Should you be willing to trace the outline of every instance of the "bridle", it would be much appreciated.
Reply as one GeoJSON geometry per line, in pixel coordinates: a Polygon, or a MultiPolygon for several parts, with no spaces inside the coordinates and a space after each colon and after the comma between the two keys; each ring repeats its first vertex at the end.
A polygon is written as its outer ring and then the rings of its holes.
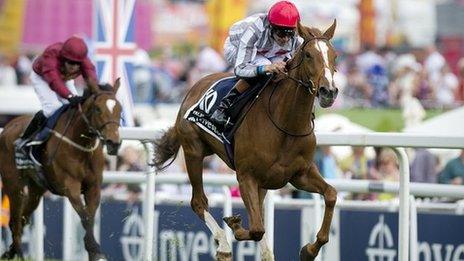
{"type": "MultiPolygon", "coordinates": [[[[319,82],[322,74],[324,70],[322,69],[320,73],[318,74],[317,81],[318,81],[317,85],[315,84],[311,78],[308,83],[294,77],[290,76],[288,72],[289,72],[300,67],[303,62],[305,58],[303,54],[299,56],[301,57],[299,61],[296,65],[292,67],[287,69],[287,73],[285,73],[286,78],[288,78],[296,82],[298,87],[299,86],[303,86],[310,94],[310,95],[314,95],[315,94],[317,90],[316,89],[318,85],[319,87],[319,82]]],[[[299,50],[304,50],[307,44],[312,41],[315,40],[319,40],[330,41],[326,37],[318,36],[311,34],[312,38],[308,39],[309,40],[304,41],[299,50]]]]}
{"type": "MultiPolygon", "coordinates": [[[[92,152],[97,149],[100,144],[100,141],[105,141],[105,138],[101,132],[101,131],[106,125],[113,124],[117,124],[119,127],[119,122],[112,120],[107,121],[101,125],[96,128],[91,123],[89,119],[90,116],[82,110],[80,102],[77,107],[77,108],[67,122],[64,129],[63,134],[60,133],[54,130],[50,131],[59,139],[58,145],[56,146],[54,151],[51,155],[49,162],[50,163],[52,162],[59,148],[62,141],[64,141],[70,145],[84,152],[92,152]],[[94,145],[89,148],[84,147],[68,138],[66,134],[70,126],[74,119],[76,112],[79,112],[82,118],[86,124],[89,130],[90,134],[95,136],[97,138],[94,145]]],[[[102,91],[89,97],[93,97],[91,104],[90,114],[96,113],[96,107],[94,104],[95,100],[101,95],[105,94],[109,94],[114,95],[113,92],[106,91],[102,91]]]]}
{"type": "MultiPolygon", "coordinates": [[[[297,87],[302,86],[305,90],[309,92],[310,95],[315,95],[317,91],[316,87],[320,85],[319,84],[320,78],[324,71],[324,67],[321,71],[317,76],[317,84],[316,86],[311,78],[308,83],[289,75],[289,71],[296,69],[301,66],[305,58],[304,54],[300,54],[300,59],[296,65],[292,67],[287,69],[287,73],[285,73],[286,78],[293,80],[297,83],[297,87]]],[[[270,109],[271,104],[271,100],[278,84],[275,84],[273,89],[269,97],[267,115],[268,113],[268,117],[276,128],[282,132],[290,136],[295,137],[302,137],[307,136],[313,133],[314,129],[314,113],[311,113],[311,118],[310,120],[311,124],[310,128],[307,132],[303,133],[293,133],[279,126],[272,117],[270,109]]],[[[308,43],[314,40],[319,40],[330,41],[326,38],[321,36],[316,36],[311,33],[312,38],[305,41],[303,43],[300,47],[300,51],[304,49],[308,43]]]]}
{"type": "Polygon", "coordinates": [[[119,126],[120,123],[114,120],[109,120],[105,122],[99,126],[96,127],[92,125],[89,119],[93,114],[97,113],[97,108],[94,104],[94,103],[98,97],[105,94],[109,94],[114,95],[114,92],[103,91],[91,96],[93,99],[91,103],[91,108],[85,113],[83,112],[81,104],[78,104],[78,110],[81,114],[82,119],[83,119],[87,126],[89,130],[90,134],[94,135],[104,142],[105,138],[101,132],[101,130],[105,127],[110,124],[115,124],[119,126]]]}

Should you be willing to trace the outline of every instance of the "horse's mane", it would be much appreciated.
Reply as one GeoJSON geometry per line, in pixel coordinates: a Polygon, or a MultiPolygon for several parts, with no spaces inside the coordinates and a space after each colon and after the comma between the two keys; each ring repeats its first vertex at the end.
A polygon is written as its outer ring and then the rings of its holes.
{"type": "MultiPolygon", "coordinates": [[[[99,90],[104,91],[111,92],[113,91],[113,87],[108,83],[101,83],[103,84],[98,84],[99,90]]],[[[86,88],[83,93],[83,97],[86,99],[90,97],[93,93],[92,94],[89,88],[86,88]]]]}
{"type": "Polygon", "coordinates": [[[306,27],[308,28],[310,33],[317,37],[321,37],[323,34],[320,29],[313,27],[306,27]]]}

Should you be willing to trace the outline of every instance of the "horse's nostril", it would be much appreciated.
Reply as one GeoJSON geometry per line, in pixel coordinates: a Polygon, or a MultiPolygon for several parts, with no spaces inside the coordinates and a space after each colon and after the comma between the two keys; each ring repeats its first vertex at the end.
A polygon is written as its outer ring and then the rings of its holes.
{"type": "Polygon", "coordinates": [[[325,87],[322,86],[320,89],[321,94],[323,95],[327,95],[329,92],[329,90],[325,87]]]}

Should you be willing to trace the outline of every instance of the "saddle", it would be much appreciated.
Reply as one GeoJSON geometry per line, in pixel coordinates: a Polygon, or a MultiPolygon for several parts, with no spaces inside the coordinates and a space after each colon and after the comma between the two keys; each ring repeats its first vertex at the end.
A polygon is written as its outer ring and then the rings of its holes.
{"type": "Polygon", "coordinates": [[[194,123],[219,141],[224,144],[229,160],[235,170],[233,153],[234,141],[234,133],[237,130],[248,111],[243,109],[249,104],[253,104],[256,99],[258,98],[259,94],[272,78],[271,76],[266,76],[248,79],[244,79],[250,84],[250,88],[240,95],[237,99],[231,106],[228,111],[228,115],[232,124],[228,124],[225,128],[223,132],[220,132],[217,125],[209,119],[213,111],[214,112],[219,105],[221,101],[234,86],[240,78],[234,76],[230,76],[218,80],[212,84],[198,102],[188,109],[184,115],[184,118],[194,123]]]}
{"type": "Polygon", "coordinates": [[[26,170],[34,170],[36,174],[30,174],[31,179],[41,186],[53,192],[54,190],[49,185],[44,176],[42,168],[42,155],[45,146],[61,114],[69,108],[69,104],[65,104],[59,109],[51,116],[47,118],[46,122],[43,128],[39,130],[33,135],[29,139],[24,146],[25,154],[15,146],[15,161],[17,169],[26,170]]]}

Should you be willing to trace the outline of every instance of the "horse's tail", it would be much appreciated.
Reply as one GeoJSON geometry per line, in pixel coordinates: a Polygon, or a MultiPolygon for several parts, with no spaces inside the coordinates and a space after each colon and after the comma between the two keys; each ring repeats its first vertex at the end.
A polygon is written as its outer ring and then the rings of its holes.
{"type": "Polygon", "coordinates": [[[175,128],[176,127],[170,127],[167,131],[163,133],[162,137],[154,141],[155,147],[154,160],[154,164],[157,170],[161,171],[165,169],[170,165],[171,165],[176,158],[180,147],[180,145],[175,128]],[[167,164],[164,163],[172,158],[172,160],[167,164]]]}

